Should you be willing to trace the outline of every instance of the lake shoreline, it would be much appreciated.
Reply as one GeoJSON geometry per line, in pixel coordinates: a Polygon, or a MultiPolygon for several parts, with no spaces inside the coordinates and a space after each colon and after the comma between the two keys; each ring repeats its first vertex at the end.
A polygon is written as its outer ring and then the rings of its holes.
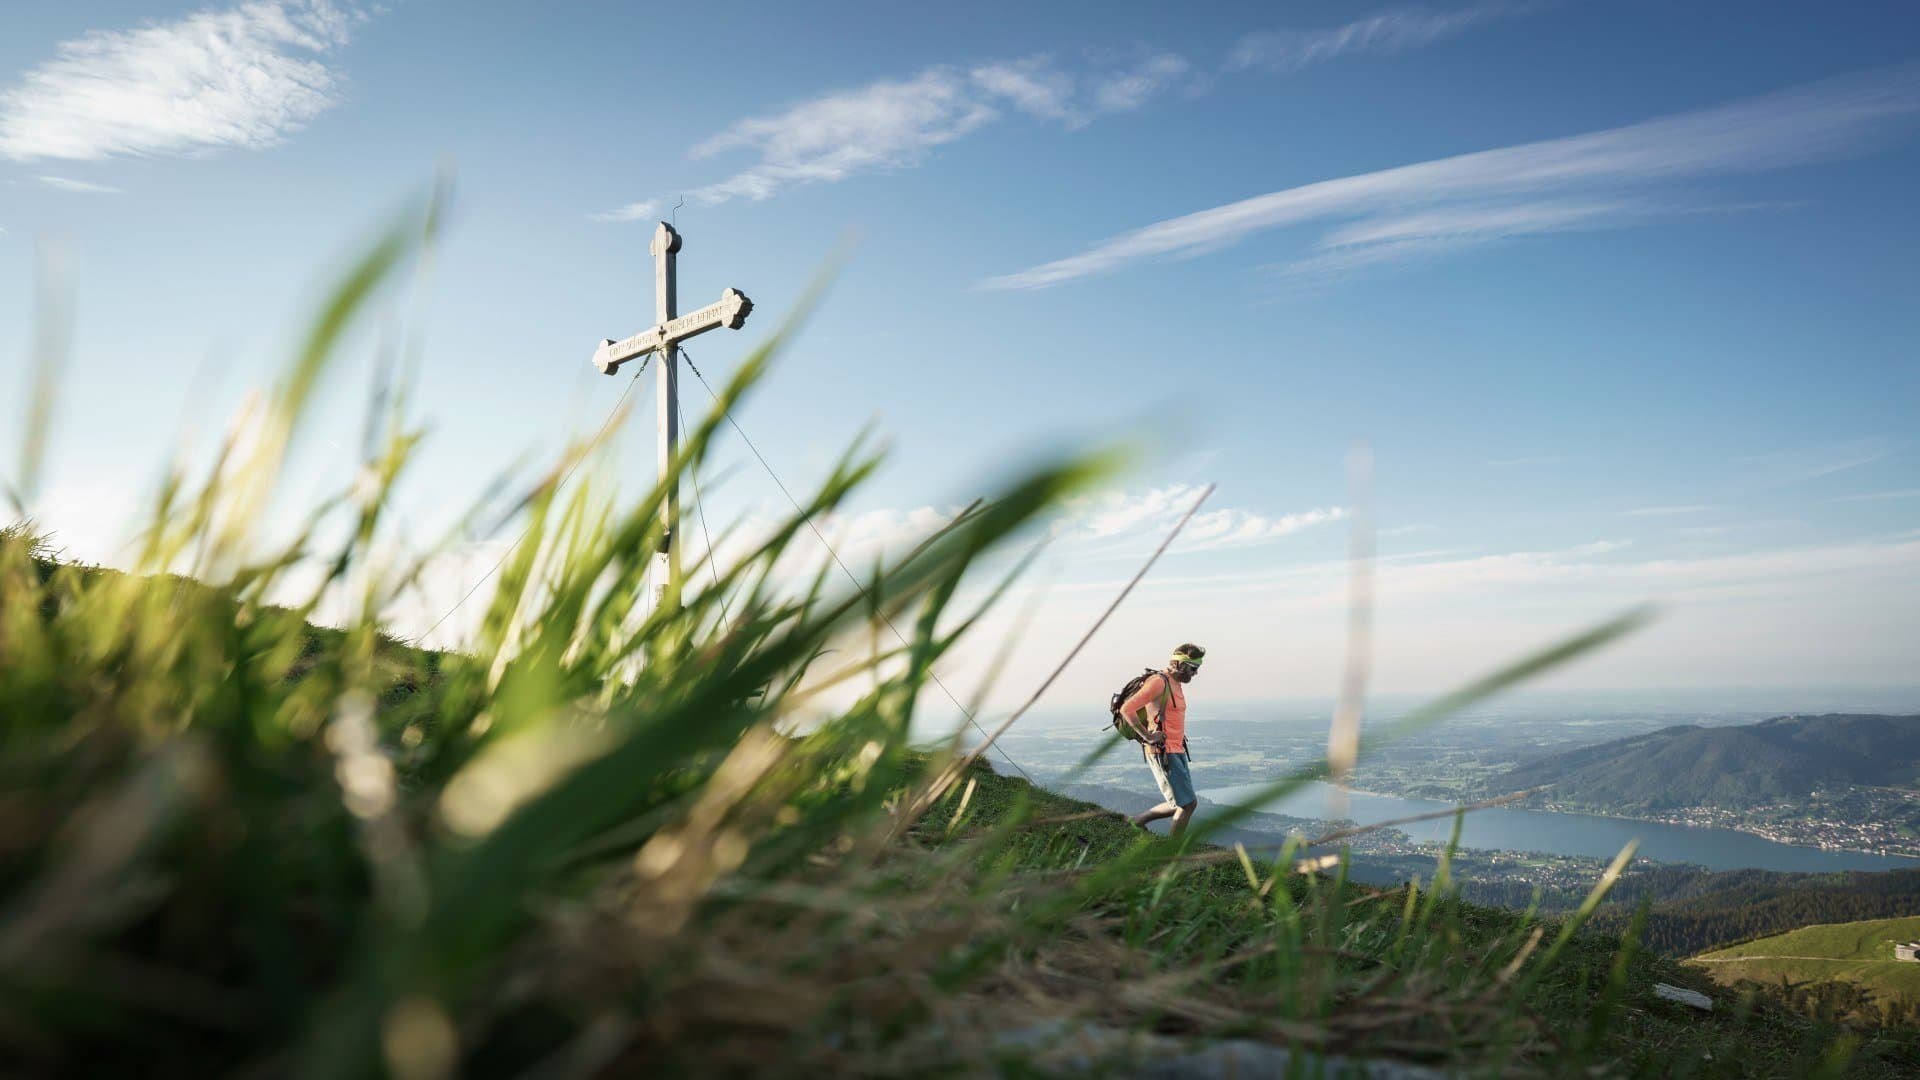
{"type": "MultiPolygon", "coordinates": [[[[1479,830],[1469,825],[1461,837],[1461,847],[1478,851],[1607,858],[1630,840],[1641,841],[1641,859],[1673,865],[1693,865],[1712,870],[1759,869],[1788,872],[1858,871],[1879,872],[1920,867],[1920,859],[1910,854],[1790,842],[1749,828],[1676,822],[1563,807],[1538,805],[1483,808],[1508,811],[1504,816],[1469,811],[1479,830]],[[1626,833],[1621,826],[1648,826],[1654,831],[1626,833]]],[[[1371,786],[1315,781],[1321,792],[1380,802],[1370,806],[1349,807],[1346,814],[1362,825],[1458,807],[1460,803],[1372,790],[1371,786]]],[[[1300,805],[1313,796],[1302,791],[1266,806],[1269,812],[1306,817],[1341,816],[1300,805]]],[[[1199,793],[1212,801],[1233,805],[1261,787],[1257,784],[1219,786],[1199,793]]],[[[1452,824],[1444,817],[1412,826],[1415,841],[1444,842],[1452,824]]]]}
{"type": "MultiPolygon", "coordinates": [[[[1694,829],[1723,829],[1741,832],[1781,845],[1815,851],[1847,853],[1894,859],[1911,860],[1916,868],[1920,868],[1920,853],[1880,850],[1839,845],[1812,844],[1782,839],[1746,823],[1706,825],[1685,820],[1636,815],[1549,801],[1535,804],[1520,801],[1500,807],[1481,808],[1486,809],[1504,808],[1533,810],[1694,829]]],[[[1399,799],[1422,799],[1435,802],[1443,801],[1429,797],[1357,786],[1345,782],[1326,780],[1321,783],[1348,793],[1399,799]]]]}
{"type": "Polygon", "coordinates": [[[1842,845],[1812,844],[1782,839],[1747,823],[1733,823],[1717,825],[1702,825],[1684,820],[1625,814],[1589,809],[1572,804],[1544,803],[1537,808],[1559,813],[1572,813],[1689,828],[1711,829],[1716,828],[1742,832],[1776,843],[1810,850],[1853,853],[1893,859],[1907,859],[1920,868],[1920,853],[1879,850],[1842,845]]]}

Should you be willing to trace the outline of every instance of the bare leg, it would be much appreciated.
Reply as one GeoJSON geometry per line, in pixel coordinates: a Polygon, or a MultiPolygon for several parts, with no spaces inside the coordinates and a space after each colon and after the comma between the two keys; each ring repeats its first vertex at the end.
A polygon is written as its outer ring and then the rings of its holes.
{"type": "Polygon", "coordinates": [[[1169,801],[1160,804],[1130,818],[1134,824],[1144,827],[1148,823],[1176,816],[1180,812],[1180,808],[1175,804],[1169,801]]]}
{"type": "Polygon", "coordinates": [[[1179,837],[1185,830],[1192,819],[1198,801],[1191,803],[1183,804],[1174,809],[1170,815],[1174,820],[1170,830],[1170,836],[1179,837]]]}

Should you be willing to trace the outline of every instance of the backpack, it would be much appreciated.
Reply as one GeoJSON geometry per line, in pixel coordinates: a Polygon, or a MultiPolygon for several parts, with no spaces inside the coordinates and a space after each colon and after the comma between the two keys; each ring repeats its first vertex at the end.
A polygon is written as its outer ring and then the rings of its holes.
{"type": "MultiPolygon", "coordinates": [[[[1133,726],[1121,717],[1121,706],[1135,694],[1148,679],[1164,673],[1158,669],[1148,668],[1128,681],[1124,687],[1110,697],[1110,726],[1119,732],[1121,736],[1135,742],[1143,742],[1133,726]]],[[[1162,702],[1163,709],[1170,700],[1172,691],[1170,683],[1164,686],[1162,702]]]]}

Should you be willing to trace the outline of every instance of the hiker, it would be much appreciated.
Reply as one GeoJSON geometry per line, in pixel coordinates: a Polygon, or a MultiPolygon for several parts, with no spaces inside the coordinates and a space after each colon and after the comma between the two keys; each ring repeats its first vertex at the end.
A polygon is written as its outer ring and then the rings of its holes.
{"type": "Polygon", "coordinates": [[[1143,829],[1149,822],[1172,817],[1171,835],[1179,837],[1191,819],[1198,801],[1191,777],[1186,738],[1186,704],[1183,686],[1196,675],[1206,651],[1198,645],[1187,643],[1176,647],[1165,670],[1146,677],[1137,690],[1123,702],[1119,713],[1141,738],[1143,755],[1164,801],[1129,820],[1143,829]]]}

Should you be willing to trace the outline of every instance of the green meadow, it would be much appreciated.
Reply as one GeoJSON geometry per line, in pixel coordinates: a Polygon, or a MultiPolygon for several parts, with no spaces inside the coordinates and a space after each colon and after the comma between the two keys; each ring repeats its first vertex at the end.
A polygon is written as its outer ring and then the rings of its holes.
{"type": "Polygon", "coordinates": [[[1894,960],[1893,943],[1920,939],[1920,916],[1811,926],[1696,956],[1694,965],[1717,982],[1731,985],[1743,979],[1764,983],[1811,983],[1842,981],[1860,985],[1886,998],[1920,1002],[1920,962],[1894,960]]]}

